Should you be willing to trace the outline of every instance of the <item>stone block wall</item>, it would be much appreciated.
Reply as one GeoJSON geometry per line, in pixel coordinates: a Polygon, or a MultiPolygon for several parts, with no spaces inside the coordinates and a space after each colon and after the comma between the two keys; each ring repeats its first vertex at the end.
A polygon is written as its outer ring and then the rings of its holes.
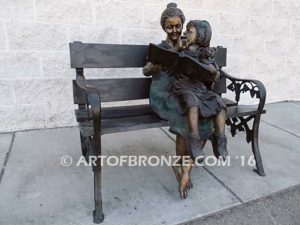
{"type": "MultiPolygon", "coordinates": [[[[40,128],[68,126],[76,124],[73,111],[71,79],[75,78],[75,72],[69,68],[69,62],[68,43],[74,41],[101,43],[140,44],[157,43],[166,37],[159,24],[161,12],[169,1],[163,0],[70,0],[66,1],[56,0],[49,1],[45,0],[0,0],[0,128],[0,132],[40,128]]],[[[211,23],[213,30],[212,46],[221,45],[228,48],[228,65],[225,70],[235,76],[242,77],[256,78],[264,82],[268,91],[268,102],[287,100],[300,100],[300,94],[299,82],[300,66],[300,0],[177,0],[177,4],[186,14],[187,20],[194,19],[206,19],[211,23]]],[[[87,77],[109,77],[130,76],[142,76],[140,69],[129,69],[123,70],[106,69],[87,71],[87,77]]]]}

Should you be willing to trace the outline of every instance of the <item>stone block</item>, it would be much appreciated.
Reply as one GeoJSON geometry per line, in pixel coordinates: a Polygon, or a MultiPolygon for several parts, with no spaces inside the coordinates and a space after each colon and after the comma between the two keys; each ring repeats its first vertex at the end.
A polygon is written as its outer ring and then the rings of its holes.
{"type": "MultiPolygon", "coordinates": [[[[288,57],[287,60],[287,72],[288,76],[296,76],[294,77],[298,76],[299,78],[300,70],[300,66],[299,68],[300,62],[300,57],[288,57]]],[[[297,83],[299,83],[298,81],[297,83]]]]}
{"type": "Polygon", "coordinates": [[[78,41],[89,43],[109,43],[116,44],[120,43],[120,29],[116,28],[108,27],[100,27],[80,26],[71,26],[68,31],[69,33],[69,42],[78,41]]]}
{"type": "Polygon", "coordinates": [[[289,15],[290,15],[288,19],[300,20],[300,1],[289,1],[289,7],[288,12],[289,10],[289,15]]]}
{"type": "Polygon", "coordinates": [[[251,77],[253,72],[254,58],[253,56],[234,55],[228,55],[227,60],[227,65],[225,70],[230,74],[236,77],[244,78],[248,78],[251,77]]]}
{"type": "Polygon", "coordinates": [[[13,102],[12,85],[11,81],[7,80],[0,80],[0,105],[13,104],[13,102]]]}
{"type": "Polygon", "coordinates": [[[263,54],[264,40],[262,37],[252,36],[249,35],[249,34],[241,33],[243,34],[238,34],[233,36],[232,39],[232,43],[233,43],[229,53],[231,54],[240,55],[259,55],[263,54]]]}
{"type": "Polygon", "coordinates": [[[0,3],[0,19],[10,19],[27,20],[34,19],[34,1],[30,0],[12,0],[8,1],[4,0],[1,0],[0,3]]]}
{"type": "Polygon", "coordinates": [[[237,1],[235,0],[226,1],[218,0],[203,0],[202,7],[203,9],[216,11],[225,12],[237,12],[237,1]]]}
{"type": "Polygon", "coordinates": [[[75,78],[75,71],[73,71],[70,67],[70,58],[69,53],[59,52],[49,52],[45,53],[41,53],[42,64],[43,76],[47,78],[60,78],[64,77],[75,78]]]}
{"type": "Polygon", "coordinates": [[[298,74],[294,76],[290,76],[289,79],[289,88],[292,94],[291,99],[291,100],[298,101],[300,100],[300,87],[299,76],[299,72],[298,74]]]}
{"type": "Polygon", "coordinates": [[[241,11],[244,15],[245,14],[256,16],[271,16],[272,10],[272,0],[262,0],[258,1],[254,0],[243,0],[238,2],[238,8],[240,13],[241,11]]]}
{"type": "Polygon", "coordinates": [[[7,50],[7,42],[5,34],[4,25],[0,23],[0,50],[7,50]]]}
{"type": "Polygon", "coordinates": [[[299,56],[300,43],[299,40],[295,39],[285,38],[272,38],[266,40],[265,54],[275,56],[299,56]]]}
{"type": "Polygon", "coordinates": [[[102,69],[98,69],[97,73],[98,78],[124,78],[129,77],[127,78],[134,77],[143,77],[142,68],[116,68],[118,69],[112,68],[106,68],[102,69]]]}
{"type": "Polygon", "coordinates": [[[40,21],[50,23],[78,24],[93,24],[93,14],[92,1],[88,0],[70,0],[66,1],[54,0],[50,1],[44,0],[36,0],[36,8],[37,20],[40,21]]]}
{"type": "MultiPolygon", "coordinates": [[[[162,29],[160,23],[161,16],[162,12],[166,9],[166,4],[156,5],[150,5],[146,4],[148,5],[144,5],[144,9],[143,24],[143,28],[150,29],[162,29]]],[[[178,7],[180,8],[179,4],[178,7]]]]}
{"type": "Polygon", "coordinates": [[[263,75],[272,81],[276,80],[277,79],[282,78],[287,76],[286,71],[286,61],[285,57],[267,57],[269,58],[263,57],[258,56],[256,57],[255,58],[255,64],[254,73],[263,75]]]}
{"type": "Polygon", "coordinates": [[[274,81],[274,85],[273,88],[270,89],[270,92],[267,88],[268,93],[268,97],[271,97],[271,101],[273,99],[278,102],[278,101],[291,100],[293,93],[292,89],[293,89],[296,87],[294,83],[291,87],[291,85],[289,81],[290,77],[288,75],[287,77],[278,79],[274,81]]]}
{"type": "Polygon", "coordinates": [[[51,103],[48,105],[47,122],[47,127],[55,127],[72,126],[77,124],[75,115],[74,110],[75,106],[71,101],[67,102],[55,102],[51,103]]]}
{"type": "Polygon", "coordinates": [[[171,1],[177,3],[177,7],[183,10],[184,14],[186,10],[184,9],[191,8],[195,9],[199,9],[201,8],[203,4],[203,0],[179,0],[175,1],[171,1]]]}
{"type": "Polygon", "coordinates": [[[250,33],[251,35],[255,35],[263,37],[287,37],[290,29],[290,23],[288,20],[274,19],[269,18],[265,17],[251,17],[250,22],[250,33]]]}
{"type": "Polygon", "coordinates": [[[10,105],[6,106],[0,106],[0,114],[2,118],[5,122],[0,125],[0,131],[10,131],[25,130],[30,129],[45,128],[46,126],[46,112],[45,105],[10,105]]]}
{"type": "Polygon", "coordinates": [[[36,77],[41,76],[41,65],[40,58],[38,53],[23,52],[19,52],[15,51],[17,52],[2,52],[0,56],[0,77],[7,78],[23,78],[36,77]]]}
{"type": "Polygon", "coordinates": [[[126,2],[118,0],[95,0],[96,20],[96,24],[102,26],[121,28],[129,27],[130,28],[141,28],[142,22],[142,4],[137,4],[129,2],[126,2]]]}
{"type": "Polygon", "coordinates": [[[225,48],[227,48],[227,52],[231,52],[232,44],[233,44],[232,39],[233,38],[229,35],[215,35],[213,34],[210,45],[214,47],[221,46],[225,48]]]}
{"type": "Polygon", "coordinates": [[[9,44],[9,49],[16,50],[37,50],[41,51],[50,50],[67,50],[67,36],[66,27],[59,25],[51,25],[38,23],[18,22],[11,22],[7,24],[7,29],[9,44]]]}
{"type": "Polygon", "coordinates": [[[231,14],[221,13],[220,16],[220,33],[225,34],[232,35],[237,34],[248,33],[249,31],[249,17],[242,14],[231,14]]]}
{"type": "MultiPolygon", "coordinates": [[[[273,7],[272,16],[273,18],[284,19],[290,19],[290,13],[289,0],[274,0],[273,3],[273,7]]],[[[298,13],[299,15],[299,10],[298,13]]]]}
{"type": "Polygon", "coordinates": [[[18,80],[14,81],[13,86],[17,105],[18,104],[37,104],[53,102],[62,101],[67,101],[72,102],[72,97],[71,80],[63,79],[36,79],[32,80],[18,80]]]}
{"type": "Polygon", "coordinates": [[[121,37],[122,41],[121,43],[124,44],[140,44],[147,45],[150,43],[160,44],[161,40],[165,39],[166,34],[165,33],[162,29],[158,30],[146,29],[122,29],[121,37]]]}
{"type": "Polygon", "coordinates": [[[294,20],[293,22],[292,20],[291,32],[291,36],[295,38],[298,38],[299,40],[300,36],[300,21],[294,20]]]}

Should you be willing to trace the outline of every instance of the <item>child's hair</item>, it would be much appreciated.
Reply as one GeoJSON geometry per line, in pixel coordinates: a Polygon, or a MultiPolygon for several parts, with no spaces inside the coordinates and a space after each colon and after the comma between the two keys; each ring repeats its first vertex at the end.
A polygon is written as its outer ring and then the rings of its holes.
{"type": "Polygon", "coordinates": [[[205,58],[211,57],[215,54],[215,50],[216,49],[208,47],[210,46],[210,42],[212,35],[212,30],[210,25],[208,21],[204,20],[193,20],[189,21],[186,27],[188,28],[191,27],[195,27],[196,29],[196,43],[199,45],[200,49],[200,55],[205,58]]]}

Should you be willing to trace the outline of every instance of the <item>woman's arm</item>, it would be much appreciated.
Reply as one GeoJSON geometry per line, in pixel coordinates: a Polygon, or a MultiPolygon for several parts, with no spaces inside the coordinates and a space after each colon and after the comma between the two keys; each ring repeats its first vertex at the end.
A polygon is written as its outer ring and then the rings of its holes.
{"type": "Polygon", "coordinates": [[[145,76],[149,76],[158,74],[160,72],[161,68],[161,66],[159,65],[152,64],[151,62],[147,62],[145,66],[143,68],[143,73],[145,76]]]}

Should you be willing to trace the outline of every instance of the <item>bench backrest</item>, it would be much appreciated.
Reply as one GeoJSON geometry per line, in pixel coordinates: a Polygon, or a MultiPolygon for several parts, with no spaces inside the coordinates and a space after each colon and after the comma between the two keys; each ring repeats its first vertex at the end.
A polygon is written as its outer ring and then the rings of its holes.
{"type": "MultiPolygon", "coordinates": [[[[96,44],[88,43],[74,42],[69,44],[70,50],[70,56],[71,68],[81,69],[88,68],[130,68],[143,67],[146,62],[146,58],[148,54],[148,45],[129,45],[107,44],[96,44]]],[[[146,78],[134,78],[104,79],[87,79],[88,82],[97,87],[101,95],[101,100],[104,102],[129,100],[142,99],[147,99],[149,96],[149,91],[151,83],[151,78],[144,77],[146,78]]],[[[74,104],[83,104],[86,100],[84,93],[78,88],[75,81],[73,81],[74,104]]],[[[216,56],[215,57],[216,63],[221,67],[226,66],[226,48],[218,47],[216,56]]],[[[214,91],[217,93],[226,93],[226,86],[225,79],[222,78],[219,83],[215,85],[214,91]]]]}

